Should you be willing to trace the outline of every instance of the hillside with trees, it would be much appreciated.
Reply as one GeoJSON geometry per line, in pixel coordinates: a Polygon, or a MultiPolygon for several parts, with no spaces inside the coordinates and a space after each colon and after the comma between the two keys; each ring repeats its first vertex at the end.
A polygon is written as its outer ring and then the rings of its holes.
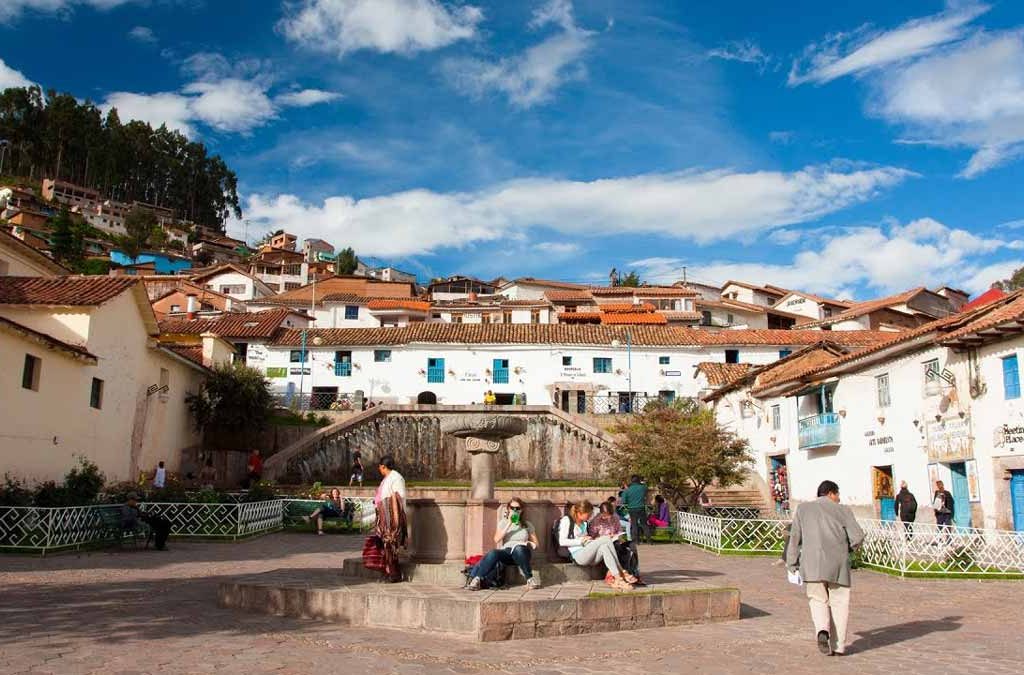
{"type": "Polygon", "coordinates": [[[37,186],[41,178],[56,178],[95,189],[106,198],[127,202],[138,201],[174,209],[179,217],[203,225],[222,228],[230,213],[241,218],[236,177],[219,155],[208,155],[207,147],[163,126],[155,129],[145,122],[133,121],[122,123],[115,108],[105,114],[88,100],[80,104],[71,94],[59,94],[50,89],[44,96],[39,87],[5,89],[0,94],[0,138],[8,141],[1,174],[26,178],[37,186]]]}

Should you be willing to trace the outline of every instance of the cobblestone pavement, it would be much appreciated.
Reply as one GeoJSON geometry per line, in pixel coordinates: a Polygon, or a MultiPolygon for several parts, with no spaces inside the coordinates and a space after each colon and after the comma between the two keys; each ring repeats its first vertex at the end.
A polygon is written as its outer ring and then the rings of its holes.
{"type": "Polygon", "coordinates": [[[819,672],[825,667],[836,673],[970,673],[974,675],[1021,672],[1024,650],[1018,623],[1024,603],[1024,582],[902,580],[867,571],[855,571],[849,655],[840,659],[818,655],[813,643],[807,608],[801,590],[786,584],[784,571],[773,558],[719,557],[684,545],[641,546],[641,561],[651,583],[689,579],[741,588],[744,619],[734,622],[483,645],[433,634],[380,630],[256,615],[218,608],[214,601],[217,583],[250,574],[287,568],[319,570],[340,566],[341,557],[358,554],[359,538],[282,533],[238,544],[171,542],[171,552],[132,550],[61,555],[44,559],[0,556],[0,673],[253,673],[531,673],[538,675],[615,672],[619,675],[671,672],[744,673],[778,672],[788,675],[819,672]]]}

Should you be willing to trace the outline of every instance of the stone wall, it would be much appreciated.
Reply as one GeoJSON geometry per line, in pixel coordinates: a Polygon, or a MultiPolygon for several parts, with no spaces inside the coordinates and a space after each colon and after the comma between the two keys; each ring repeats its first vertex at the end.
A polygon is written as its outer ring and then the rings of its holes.
{"type": "MultiPolygon", "coordinates": [[[[375,460],[386,454],[393,455],[402,474],[412,480],[465,480],[470,476],[469,459],[464,440],[441,432],[441,416],[391,414],[369,420],[344,433],[323,438],[307,451],[289,460],[278,482],[307,483],[317,480],[347,483],[351,470],[353,452],[360,451],[367,469],[367,479],[377,478],[375,460]]],[[[497,456],[497,479],[565,480],[593,480],[603,477],[606,463],[607,444],[595,442],[594,437],[550,416],[536,414],[526,417],[526,433],[503,441],[497,456]]]]}

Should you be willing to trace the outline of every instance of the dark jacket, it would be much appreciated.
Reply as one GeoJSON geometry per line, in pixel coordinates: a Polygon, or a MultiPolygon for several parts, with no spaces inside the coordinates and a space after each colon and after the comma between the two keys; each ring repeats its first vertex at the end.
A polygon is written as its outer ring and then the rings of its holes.
{"type": "Polygon", "coordinates": [[[902,520],[906,522],[911,522],[915,520],[918,505],[915,496],[906,488],[901,488],[895,499],[895,507],[896,515],[902,520]]]}
{"type": "Polygon", "coordinates": [[[943,497],[944,511],[950,514],[954,513],[954,504],[955,506],[954,498],[948,490],[937,491],[933,494],[932,502],[934,503],[936,497],[940,495],[943,497]]]}

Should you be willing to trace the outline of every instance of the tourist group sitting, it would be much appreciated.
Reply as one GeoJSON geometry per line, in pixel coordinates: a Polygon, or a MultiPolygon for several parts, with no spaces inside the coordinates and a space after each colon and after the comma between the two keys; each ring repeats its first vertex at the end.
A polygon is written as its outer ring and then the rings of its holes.
{"type": "Polygon", "coordinates": [[[339,488],[332,488],[330,493],[321,493],[318,498],[322,503],[304,519],[316,523],[316,535],[324,535],[323,524],[325,519],[340,518],[351,528],[354,515],[354,506],[350,500],[343,500],[339,488]]]}
{"type": "Polygon", "coordinates": [[[487,553],[469,572],[466,589],[474,591],[481,589],[485,580],[493,580],[499,586],[502,580],[493,578],[502,565],[516,565],[522,573],[530,590],[539,588],[539,582],[532,572],[531,564],[532,552],[538,545],[535,528],[526,518],[523,502],[517,498],[513,498],[507,503],[503,517],[499,520],[494,538],[496,548],[487,553]]]}

